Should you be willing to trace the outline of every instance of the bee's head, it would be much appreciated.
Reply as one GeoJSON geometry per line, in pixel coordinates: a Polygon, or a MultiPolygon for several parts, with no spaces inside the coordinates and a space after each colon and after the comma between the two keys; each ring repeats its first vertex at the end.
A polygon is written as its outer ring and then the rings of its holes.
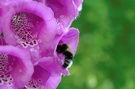
{"type": "Polygon", "coordinates": [[[59,53],[64,53],[68,48],[67,44],[60,44],[59,46],[58,44],[56,51],[59,53]]]}

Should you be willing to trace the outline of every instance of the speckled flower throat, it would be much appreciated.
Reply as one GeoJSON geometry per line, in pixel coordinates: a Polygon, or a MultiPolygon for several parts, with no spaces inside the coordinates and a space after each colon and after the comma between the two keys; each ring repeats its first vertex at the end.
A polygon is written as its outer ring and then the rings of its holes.
{"type": "Polygon", "coordinates": [[[17,39],[18,39],[17,42],[21,44],[24,48],[27,48],[28,46],[33,47],[36,45],[38,45],[38,43],[42,42],[40,41],[42,40],[38,39],[38,33],[41,29],[42,25],[44,24],[42,18],[39,17],[31,13],[23,12],[19,13],[18,13],[13,16],[11,20],[11,25],[13,30],[15,34],[17,39]]]}
{"type": "Polygon", "coordinates": [[[10,72],[14,69],[11,67],[13,66],[9,65],[8,56],[7,54],[1,53],[0,54],[0,85],[3,84],[7,84],[11,86],[12,84],[13,79],[9,73],[10,72]]]}

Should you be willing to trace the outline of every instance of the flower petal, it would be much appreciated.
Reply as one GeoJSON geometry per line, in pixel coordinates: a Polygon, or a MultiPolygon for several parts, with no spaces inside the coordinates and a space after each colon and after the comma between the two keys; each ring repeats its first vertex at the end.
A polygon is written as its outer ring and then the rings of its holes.
{"type": "Polygon", "coordinates": [[[70,47],[69,48],[74,55],[76,53],[77,45],[78,47],[79,35],[79,30],[74,28],[70,28],[69,30],[70,31],[66,33],[61,39],[59,43],[60,44],[66,44],[70,47]]]}
{"type": "Polygon", "coordinates": [[[56,89],[61,80],[61,74],[59,77],[58,75],[56,76],[53,75],[49,72],[40,66],[38,65],[34,67],[34,71],[35,70],[33,75],[31,79],[27,85],[24,85],[26,86],[22,89],[56,89]]]}
{"type": "Polygon", "coordinates": [[[47,82],[50,76],[50,73],[38,65],[34,67],[34,72],[31,78],[31,79],[28,84],[25,85],[25,88],[28,89],[46,89],[45,86],[46,80],[47,82]]]}
{"type": "Polygon", "coordinates": [[[46,83],[45,84],[45,89],[56,89],[58,85],[61,81],[61,77],[63,76],[50,76],[46,83]]]}
{"type": "Polygon", "coordinates": [[[50,75],[57,76],[61,76],[62,74],[67,75],[69,75],[69,71],[64,69],[62,66],[63,62],[62,64],[62,61],[55,57],[44,57],[39,60],[38,65],[39,65],[46,70],[52,74],[50,75]]]}
{"type": "Polygon", "coordinates": [[[83,8],[82,7],[83,0],[73,0],[79,11],[83,8]]]}
{"type": "Polygon", "coordinates": [[[76,6],[73,1],[74,0],[46,0],[45,5],[49,6],[54,12],[55,16],[55,19],[56,17],[58,21],[61,25],[61,22],[64,28],[64,30],[66,30],[67,31],[69,26],[70,26],[72,22],[76,17],[78,14],[78,10],[76,6]]]}
{"type": "Polygon", "coordinates": [[[44,3],[46,1],[44,0],[34,0],[32,1],[36,1],[41,3],[44,3]]]}

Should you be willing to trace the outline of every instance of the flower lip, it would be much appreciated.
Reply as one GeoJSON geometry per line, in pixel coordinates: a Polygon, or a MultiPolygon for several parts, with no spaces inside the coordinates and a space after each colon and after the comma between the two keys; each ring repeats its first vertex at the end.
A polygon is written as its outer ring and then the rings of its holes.
{"type": "Polygon", "coordinates": [[[15,47],[11,46],[0,46],[0,78],[1,84],[3,84],[2,86],[4,86],[4,84],[7,84],[12,87],[16,87],[17,88],[25,86],[23,85],[26,84],[32,75],[33,71],[33,66],[30,60],[30,58],[29,54],[25,51],[15,47]]]}
{"type": "Polygon", "coordinates": [[[45,6],[40,3],[34,2],[36,1],[32,1],[30,2],[22,2],[17,5],[15,6],[17,6],[16,9],[15,13],[18,12],[27,12],[32,13],[42,18],[46,21],[48,21],[52,19],[53,19],[54,16],[52,15],[54,15],[51,9],[45,6]]]}
{"type": "Polygon", "coordinates": [[[61,60],[58,59],[58,57],[44,57],[39,60],[39,64],[37,65],[39,65],[46,70],[51,73],[51,75],[55,76],[59,76],[63,74],[65,75],[69,75],[70,74],[68,70],[66,70],[62,67],[62,63],[63,64],[61,60]]]}

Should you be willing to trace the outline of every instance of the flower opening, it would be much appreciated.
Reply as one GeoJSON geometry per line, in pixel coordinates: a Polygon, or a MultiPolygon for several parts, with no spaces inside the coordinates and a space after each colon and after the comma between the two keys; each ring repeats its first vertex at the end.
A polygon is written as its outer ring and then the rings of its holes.
{"type": "Polygon", "coordinates": [[[13,16],[11,20],[11,24],[12,28],[14,31],[15,35],[17,38],[17,42],[21,44],[24,48],[27,48],[28,46],[33,47],[42,41],[40,40],[42,39],[37,39],[39,38],[38,36],[40,33],[40,31],[44,23],[42,18],[39,17],[33,14],[25,12],[20,12],[22,13],[18,13],[13,16]]]}
{"type": "Polygon", "coordinates": [[[28,54],[23,50],[16,48],[12,46],[0,46],[0,87],[1,89],[5,89],[5,87],[8,87],[6,86],[13,88],[13,89],[18,88],[20,88],[24,86],[24,84],[26,84],[31,76],[33,72],[33,67],[31,61],[30,63],[30,58],[28,54]],[[24,53],[19,53],[22,52],[24,53]]]}

